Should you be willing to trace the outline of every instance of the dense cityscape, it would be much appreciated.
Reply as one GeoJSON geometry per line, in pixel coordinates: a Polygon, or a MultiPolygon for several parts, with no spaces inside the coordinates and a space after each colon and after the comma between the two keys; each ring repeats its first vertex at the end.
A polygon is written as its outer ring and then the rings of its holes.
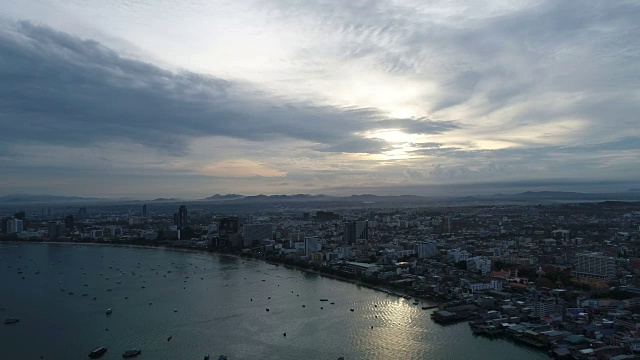
{"type": "Polygon", "coordinates": [[[401,297],[425,310],[434,309],[430,319],[444,326],[466,320],[477,336],[502,337],[546,351],[556,359],[632,359],[640,349],[640,275],[640,202],[605,201],[573,203],[461,205],[442,206],[376,207],[372,204],[334,209],[299,206],[228,207],[223,204],[167,202],[112,206],[96,205],[54,205],[7,211],[2,220],[2,240],[9,242],[68,242],[182,248],[253,258],[354,283],[401,297]]]}

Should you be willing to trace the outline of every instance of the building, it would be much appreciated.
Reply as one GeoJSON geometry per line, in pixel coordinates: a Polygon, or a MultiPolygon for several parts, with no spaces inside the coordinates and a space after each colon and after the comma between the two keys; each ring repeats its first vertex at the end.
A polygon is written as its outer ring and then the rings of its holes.
{"type": "Polygon", "coordinates": [[[366,275],[370,275],[379,270],[382,269],[382,266],[375,264],[364,263],[354,262],[345,262],[344,269],[347,273],[348,272],[352,273],[358,276],[366,275]]]}
{"type": "Polygon", "coordinates": [[[6,225],[7,229],[7,233],[19,233],[24,231],[23,224],[23,220],[17,219],[8,219],[6,225]]]}
{"type": "Polygon", "coordinates": [[[340,259],[351,258],[352,256],[352,250],[351,246],[340,246],[335,249],[335,253],[336,253],[338,258],[340,259]]]}
{"type": "Polygon", "coordinates": [[[305,256],[309,256],[313,253],[315,253],[321,250],[321,246],[322,246],[320,239],[316,237],[305,237],[304,240],[304,250],[305,256]]]}
{"type": "Polygon", "coordinates": [[[580,279],[590,279],[610,281],[616,276],[616,264],[614,258],[605,256],[599,253],[583,253],[576,255],[576,259],[575,268],[573,272],[573,275],[580,279]]]}
{"type": "Polygon", "coordinates": [[[450,216],[445,216],[442,220],[442,233],[445,234],[451,234],[452,232],[452,217],[450,216]]]}
{"type": "Polygon", "coordinates": [[[569,243],[570,241],[570,231],[568,230],[564,230],[560,229],[558,230],[552,231],[552,238],[553,238],[560,241],[564,244],[569,243]]]}
{"type": "Polygon", "coordinates": [[[8,218],[1,218],[0,221],[0,232],[3,233],[8,233],[8,222],[12,219],[8,218]]]}
{"type": "Polygon", "coordinates": [[[533,316],[541,318],[556,313],[556,305],[555,301],[551,300],[536,300],[533,305],[533,316]]]}
{"type": "Polygon", "coordinates": [[[436,241],[424,241],[418,243],[414,245],[414,250],[417,255],[419,259],[430,258],[434,257],[438,254],[436,241]]]}
{"type": "Polygon", "coordinates": [[[65,226],[67,230],[73,231],[74,229],[74,219],[73,215],[67,215],[64,220],[65,226]]]}
{"type": "Polygon", "coordinates": [[[479,271],[483,276],[491,272],[491,260],[485,257],[479,256],[474,257],[466,259],[467,270],[472,271],[479,271]]]}
{"type": "Polygon", "coordinates": [[[187,229],[188,225],[188,215],[187,210],[185,205],[181,205],[179,209],[178,213],[174,214],[174,226],[175,224],[177,230],[180,231],[187,229]]]}
{"type": "Polygon", "coordinates": [[[352,221],[345,223],[344,228],[344,239],[345,243],[349,244],[356,243],[365,243],[369,241],[369,230],[368,221],[364,220],[360,220],[358,221],[352,221]]]}
{"type": "Polygon", "coordinates": [[[48,230],[48,235],[49,239],[55,239],[63,235],[66,229],[65,227],[65,223],[63,223],[59,221],[50,221],[47,228],[48,230]]]}
{"type": "Polygon", "coordinates": [[[460,261],[465,261],[469,259],[470,255],[467,251],[458,248],[454,249],[449,249],[447,252],[447,261],[456,263],[460,261]]]}
{"type": "Polygon", "coordinates": [[[239,219],[236,217],[231,217],[229,218],[223,218],[219,220],[218,225],[218,237],[212,240],[215,247],[231,247],[231,240],[237,240],[239,233],[239,219]]]}
{"type": "Polygon", "coordinates": [[[497,280],[492,280],[488,283],[475,283],[469,284],[471,292],[474,293],[480,291],[490,290],[497,291],[502,291],[503,285],[502,287],[502,282],[501,282],[497,280]]]}
{"type": "Polygon", "coordinates": [[[262,224],[249,224],[245,225],[243,229],[244,239],[244,247],[251,247],[254,241],[261,241],[267,239],[272,239],[273,235],[273,225],[269,223],[264,223],[262,224]]]}
{"type": "Polygon", "coordinates": [[[147,217],[147,206],[145,203],[142,208],[142,215],[143,217],[147,217]]]}

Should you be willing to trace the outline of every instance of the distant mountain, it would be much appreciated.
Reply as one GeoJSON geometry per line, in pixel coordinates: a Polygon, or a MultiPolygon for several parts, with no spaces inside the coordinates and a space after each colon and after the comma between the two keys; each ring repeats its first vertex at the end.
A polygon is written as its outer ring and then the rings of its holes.
{"type": "Polygon", "coordinates": [[[244,195],[234,194],[228,194],[224,195],[216,194],[212,196],[210,196],[202,199],[200,200],[207,201],[216,201],[233,200],[242,198],[246,197],[244,195]]]}
{"type": "Polygon", "coordinates": [[[478,200],[500,200],[523,201],[593,201],[616,200],[625,200],[629,201],[640,200],[640,192],[630,192],[630,191],[615,193],[589,193],[575,192],[553,191],[529,191],[515,194],[497,194],[486,196],[475,196],[474,198],[478,200]]]}
{"type": "Polygon", "coordinates": [[[170,202],[179,201],[179,199],[173,198],[157,198],[150,201],[155,202],[170,202]]]}
{"type": "Polygon", "coordinates": [[[92,201],[105,200],[107,199],[95,198],[89,198],[73,196],[40,195],[22,194],[11,194],[13,195],[0,196],[0,203],[8,204],[27,203],[50,203],[73,202],[79,202],[92,201]]]}
{"type": "Polygon", "coordinates": [[[288,195],[283,195],[279,194],[275,195],[265,195],[261,194],[259,195],[251,196],[247,196],[237,201],[244,202],[261,202],[284,201],[323,201],[331,198],[329,196],[323,195],[300,194],[288,195]]]}

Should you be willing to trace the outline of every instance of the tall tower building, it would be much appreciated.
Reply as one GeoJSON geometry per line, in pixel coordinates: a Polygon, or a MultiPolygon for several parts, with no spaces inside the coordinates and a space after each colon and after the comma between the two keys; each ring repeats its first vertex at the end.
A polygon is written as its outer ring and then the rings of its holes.
{"type": "Polygon", "coordinates": [[[142,215],[143,217],[147,217],[147,206],[145,203],[142,208],[142,215]]]}
{"type": "Polygon", "coordinates": [[[350,221],[344,224],[344,239],[347,244],[358,243],[364,243],[369,241],[369,230],[368,221],[364,220],[360,220],[356,221],[350,221]]]}
{"type": "Polygon", "coordinates": [[[177,230],[181,231],[185,230],[188,226],[188,218],[187,209],[185,205],[181,205],[179,209],[178,213],[174,214],[174,225],[176,226],[177,230]]]}
{"type": "Polygon", "coordinates": [[[67,215],[64,220],[65,226],[65,228],[71,231],[75,230],[74,229],[74,219],[73,215],[67,215]]]}

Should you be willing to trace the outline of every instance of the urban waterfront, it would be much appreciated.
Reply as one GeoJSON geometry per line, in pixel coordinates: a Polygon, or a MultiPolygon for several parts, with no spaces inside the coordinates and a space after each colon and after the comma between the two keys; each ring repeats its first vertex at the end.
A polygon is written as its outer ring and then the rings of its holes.
{"type": "Polygon", "coordinates": [[[87,245],[29,244],[5,244],[0,247],[0,305],[3,317],[20,317],[20,323],[0,326],[0,359],[56,359],[85,358],[93,347],[104,346],[109,349],[103,359],[119,359],[124,351],[133,348],[142,349],[141,358],[172,359],[201,359],[207,353],[214,359],[222,353],[230,359],[335,359],[342,356],[348,359],[547,359],[545,353],[504,340],[474,336],[466,322],[443,326],[432,322],[429,316],[432,310],[423,310],[412,301],[351,284],[258,261],[196,252],[87,245]],[[107,308],[114,310],[111,315],[104,314],[107,308]]]}

